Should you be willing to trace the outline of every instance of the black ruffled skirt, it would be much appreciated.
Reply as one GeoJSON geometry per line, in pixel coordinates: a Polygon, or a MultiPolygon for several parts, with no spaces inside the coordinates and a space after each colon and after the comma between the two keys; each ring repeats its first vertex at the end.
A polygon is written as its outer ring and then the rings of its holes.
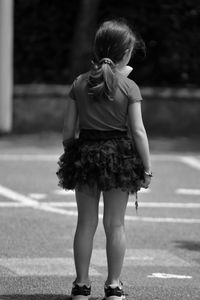
{"type": "Polygon", "coordinates": [[[128,135],[127,132],[123,132],[116,130],[109,131],[87,130],[81,130],[79,138],[71,141],[65,148],[64,154],[59,159],[58,163],[59,167],[57,173],[59,181],[59,186],[67,190],[81,189],[81,187],[86,185],[92,188],[97,187],[99,191],[108,191],[114,188],[119,188],[123,191],[133,194],[140,190],[144,172],[144,167],[141,158],[140,158],[133,141],[128,135]]]}

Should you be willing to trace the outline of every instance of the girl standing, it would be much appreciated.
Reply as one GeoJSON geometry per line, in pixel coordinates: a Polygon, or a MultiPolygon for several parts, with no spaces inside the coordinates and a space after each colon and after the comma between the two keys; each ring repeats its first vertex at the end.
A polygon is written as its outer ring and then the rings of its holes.
{"type": "Polygon", "coordinates": [[[73,245],[75,266],[77,275],[72,288],[72,300],[78,300],[89,299],[91,292],[91,285],[89,277],[89,267],[93,246],[93,240],[98,222],[99,199],[102,191],[104,204],[103,223],[106,236],[106,247],[108,274],[104,288],[106,300],[121,300],[125,298],[120,278],[126,247],[124,221],[125,213],[129,195],[137,192],[141,187],[148,188],[152,177],[148,141],[142,119],[141,108],[142,98],[138,87],[135,82],[127,78],[131,68],[127,66],[136,43],[136,36],[125,22],[112,20],[103,23],[96,32],[94,44],[94,59],[93,66],[90,71],[77,77],[73,84],[69,94],[65,116],[63,135],[64,154],[60,157],[58,175],[60,186],[65,189],[75,189],[78,214],[77,226],[73,245]],[[79,137],[76,136],[77,123],[79,126],[79,137]]]}

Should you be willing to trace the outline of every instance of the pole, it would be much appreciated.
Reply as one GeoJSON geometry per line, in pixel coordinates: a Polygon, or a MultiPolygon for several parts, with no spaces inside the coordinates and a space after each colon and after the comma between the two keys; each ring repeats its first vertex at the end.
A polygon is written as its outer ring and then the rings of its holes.
{"type": "Polygon", "coordinates": [[[0,0],[0,132],[4,132],[6,133],[12,131],[12,103],[13,81],[13,0],[0,0]]]}

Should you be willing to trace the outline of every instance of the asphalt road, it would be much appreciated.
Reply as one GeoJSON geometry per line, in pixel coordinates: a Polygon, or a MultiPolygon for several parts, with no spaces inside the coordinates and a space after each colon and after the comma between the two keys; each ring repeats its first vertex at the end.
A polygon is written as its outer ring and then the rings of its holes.
{"type": "MultiPolygon", "coordinates": [[[[76,208],[74,194],[64,192],[58,188],[55,172],[57,168],[56,161],[62,150],[60,146],[60,135],[43,135],[38,136],[0,137],[0,300],[6,299],[19,300],[65,300],[70,299],[71,284],[75,276],[72,251],[73,236],[76,223],[76,208]]],[[[134,206],[134,197],[130,198],[126,214],[127,250],[121,279],[124,283],[127,300],[193,300],[200,299],[200,155],[199,148],[185,140],[180,142],[161,141],[151,140],[154,177],[150,189],[139,193],[139,210],[137,215],[134,206]]],[[[103,286],[106,274],[105,238],[102,223],[102,202],[101,200],[99,224],[94,243],[94,248],[90,271],[92,283],[92,299],[103,299],[103,286]]]]}

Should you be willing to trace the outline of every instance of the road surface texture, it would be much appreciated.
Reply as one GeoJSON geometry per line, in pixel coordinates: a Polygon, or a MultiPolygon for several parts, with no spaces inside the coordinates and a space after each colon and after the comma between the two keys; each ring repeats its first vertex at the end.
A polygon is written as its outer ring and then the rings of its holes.
{"type": "MultiPolygon", "coordinates": [[[[62,153],[61,138],[59,134],[46,133],[38,135],[4,136],[0,137],[0,284],[0,300],[70,300],[71,284],[75,275],[72,246],[77,214],[74,193],[61,190],[57,185],[57,179],[56,174],[58,157],[62,153]]],[[[200,147],[199,143],[185,139],[167,140],[150,139],[152,162],[152,167],[154,175],[150,188],[139,193],[139,209],[137,214],[134,207],[134,197],[130,197],[126,214],[127,250],[121,280],[123,281],[127,300],[200,300],[200,147]]],[[[105,238],[102,223],[102,211],[103,203],[101,198],[99,224],[95,238],[90,271],[92,283],[92,300],[103,299],[103,286],[106,274],[105,238]]]]}

